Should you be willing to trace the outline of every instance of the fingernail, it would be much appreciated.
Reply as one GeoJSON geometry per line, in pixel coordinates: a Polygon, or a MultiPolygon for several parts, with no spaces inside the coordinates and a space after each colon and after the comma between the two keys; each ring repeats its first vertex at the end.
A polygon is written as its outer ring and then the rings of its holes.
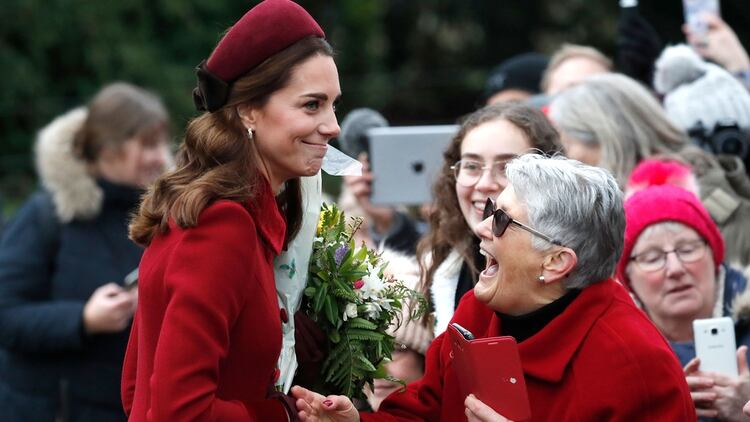
{"type": "Polygon", "coordinates": [[[331,407],[333,404],[334,403],[330,400],[327,400],[323,401],[323,404],[327,407],[331,407]]]}

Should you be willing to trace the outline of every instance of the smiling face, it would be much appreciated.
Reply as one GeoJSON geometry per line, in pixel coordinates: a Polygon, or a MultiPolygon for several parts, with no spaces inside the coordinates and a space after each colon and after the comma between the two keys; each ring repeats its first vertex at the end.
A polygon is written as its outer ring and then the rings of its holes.
{"type": "MultiPolygon", "coordinates": [[[[682,263],[674,253],[668,253],[664,269],[651,272],[643,271],[632,259],[626,270],[633,289],[642,302],[645,309],[659,328],[663,326],[662,322],[681,319],[691,321],[697,318],[707,318],[711,316],[715,300],[715,291],[716,279],[714,262],[710,247],[706,246],[706,250],[702,258],[690,263],[682,263]]],[[[640,255],[651,250],[670,251],[688,243],[701,239],[700,235],[693,229],[680,223],[668,223],[649,228],[640,235],[630,256],[640,255]]]]}
{"type": "MultiPolygon", "coordinates": [[[[494,162],[508,160],[515,156],[527,152],[532,146],[522,131],[511,123],[501,119],[484,123],[469,131],[465,136],[461,145],[461,160],[469,160],[476,161],[484,165],[490,165],[494,162]]],[[[472,230],[477,234],[477,227],[482,221],[482,215],[487,198],[494,198],[502,192],[508,182],[504,180],[500,181],[493,176],[490,171],[486,170],[475,185],[468,187],[455,183],[456,193],[461,211],[467,223],[472,230]]]]}
{"type": "Polygon", "coordinates": [[[283,88],[273,93],[262,107],[238,107],[245,127],[253,129],[254,134],[253,139],[260,156],[260,168],[276,191],[285,181],[295,177],[315,175],[321,168],[323,158],[327,150],[328,141],[340,132],[335,112],[335,105],[341,93],[336,65],[330,56],[315,55],[298,65],[293,72],[289,83],[283,88]]]}
{"type": "MultiPolygon", "coordinates": [[[[538,281],[545,255],[532,247],[530,233],[512,224],[506,230],[500,238],[492,235],[492,216],[478,224],[477,233],[481,237],[480,250],[487,260],[486,269],[480,273],[479,279],[474,288],[474,294],[477,299],[496,311],[512,315],[519,315],[530,312],[540,307],[538,292],[545,286],[538,281]]],[[[528,215],[526,207],[518,200],[512,186],[507,186],[497,199],[495,208],[501,208],[513,219],[528,226],[528,215]]]]}

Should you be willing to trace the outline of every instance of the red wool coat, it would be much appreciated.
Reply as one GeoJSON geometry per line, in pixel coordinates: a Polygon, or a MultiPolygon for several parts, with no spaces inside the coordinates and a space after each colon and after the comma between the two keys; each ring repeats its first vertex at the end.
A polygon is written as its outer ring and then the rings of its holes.
{"type": "MultiPolygon", "coordinates": [[[[623,287],[610,279],[587,287],[564,311],[540,332],[518,345],[534,421],[694,421],[696,417],[687,385],[681,367],[666,341],[642,312],[637,309],[623,287]]],[[[450,343],[443,334],[434,340],[427,353],[425,374],[422,379],[408,386],[405,392],[391,394],[382,404],[378,413],[362,415],[362,421],[465,421],[464,406],[450,358],[450,343]]],[[[452,320],[482,337],[502,335],[500,320],[493,311],[475,298],[472,290],[463,298],[452,320]]]]}
{"type": "Polygon", "coordinates": [[[225,200],[214,203],[202,212],[196,227],[184,230],[171,223],[168,232],[155,238],[143,255],[139,273],[139,306],[134,320],[124,365],[122,383],[122,400],[130,421],[287,421],[286,413],[280,401],[266,398],[273,382],[282,342],[281,322],[275,286],[272,262],[282,247],[286,226],[270,190],[267,186],[253,204],[240,204],[225,200]]]}

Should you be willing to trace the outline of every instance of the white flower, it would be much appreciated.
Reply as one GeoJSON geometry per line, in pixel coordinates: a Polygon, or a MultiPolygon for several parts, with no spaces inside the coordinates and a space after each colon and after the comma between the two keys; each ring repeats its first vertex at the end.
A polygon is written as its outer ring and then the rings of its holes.
{"type": "Polygon", "coordinates": [[[383,288],[383,280],[378,277],[376,269],[372,265],[368,263],[368,274],[362,277],[364,284],[358,291],[360,292],[362,298],[367,299],[376,298],[380,292],[383,288]]]}
{"type": "Polygon", "coordinates": [[[378,319],[382,310],[382,309],[379,303],[375,302],[370,302],[365,304],[365,312],[369,320],[374,320],[378,319]]]}
{"type": "Polygon", "coordinates": [[[357,317],[357,305],[354,303],[348,303],[345,308],[345,310],[343,315],[343,319],[345,322],[349,318],[353,318],[357,317]]]}

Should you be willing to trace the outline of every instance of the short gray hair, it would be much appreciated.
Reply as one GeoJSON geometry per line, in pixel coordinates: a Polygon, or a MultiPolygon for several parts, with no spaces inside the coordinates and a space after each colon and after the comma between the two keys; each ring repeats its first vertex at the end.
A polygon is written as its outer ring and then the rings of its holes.
{"type": "Polygon", "coordinates": [[[627,76],[612,73],[592,76],[580,84],[564,91],[554,98],[550,105],[549,116],[559,130],[587,144],[600,146],[602,154],[599,166],[607,169],[614,174],[620,186],[625,186],[628,178],[636,164],[646,157],[657,155],[675,159],[689,142],[688,136],[672,123],[654,96],[643,86],[627,76]]]}
{"type": "MultiPolygon", "coordinates": [[[[517,198],[526,205],[531,226],[575,251],[579,261],[564,283],[566,288],[582,288],[607,278],[613,274],[623,248],[625,221],[622,194],[614,178],[608,171],[560,156],[548,157],[536,154],[525,154],[507,164],[506,171],[509,185],[513,186],[517,198]]],[[[549,243],[535,237],[532,246],[543,251],[552,247],[549,243]]]]}

